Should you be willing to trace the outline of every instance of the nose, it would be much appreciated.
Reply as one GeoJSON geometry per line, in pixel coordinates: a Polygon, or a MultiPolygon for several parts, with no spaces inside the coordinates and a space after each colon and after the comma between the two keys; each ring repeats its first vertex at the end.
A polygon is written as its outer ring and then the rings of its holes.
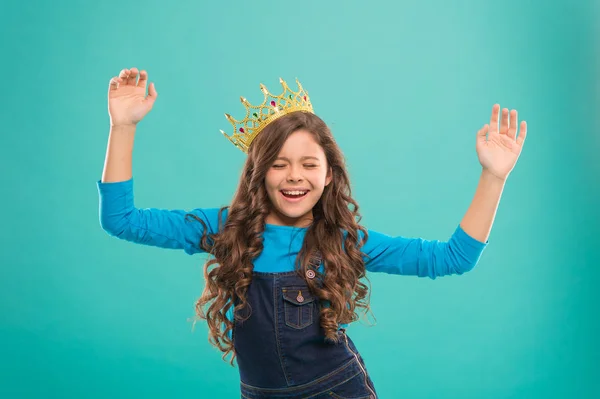
{"type": "Polygon", "coordinates": [[[287,181],[290,182],[297,182],[302,181],[302,178],[297,167],[293,166],[289,168],[289,172],[287,177],[287,181]]]}

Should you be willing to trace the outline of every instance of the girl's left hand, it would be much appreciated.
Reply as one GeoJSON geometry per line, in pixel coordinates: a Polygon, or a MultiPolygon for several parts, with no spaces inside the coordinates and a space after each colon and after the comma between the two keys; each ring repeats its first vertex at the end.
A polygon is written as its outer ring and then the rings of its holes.
{"type": "Polygon", "coordinates": [[[509,122],[509,109],[503,109],[499,129],[498,126],[500,107],[499,103],[493,106],[490,124],[484,125],[477,135],[476,149],[480,163],[485,171],[502,180],[506,179],[514,167],[520,155],[527,133],[527,126],[525,121],[521,121],[519,134],[517,138],[517,129],[518,119],[516,110],[510,110],[510,125],[509,122]],[[486,140],[486,133],[488,136],[486,140]]]}

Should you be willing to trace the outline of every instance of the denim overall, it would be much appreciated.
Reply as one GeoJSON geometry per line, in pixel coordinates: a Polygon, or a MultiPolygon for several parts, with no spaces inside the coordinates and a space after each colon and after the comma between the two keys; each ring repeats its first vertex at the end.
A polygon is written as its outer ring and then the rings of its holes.
{"type": "MultiPolygon", "coordinates": [[[[325,342],[319,319],[319,299],[311,294],[305,279],[299,276],[297,271],[276,273],[253,272],[252,282],[248,288],[247,298],[253,312],[246,321],[235,320],[233,336],[241,383],[241,397],[246,399],[275,398],[321,399],[326,398],[351,399],[376,399],[377,395],[362,358],[344,328],[337,331],[341,339],[339,344],[325,342]]],[[[315,273],[309,269],[306,278],[315,278],[315,273]]],[[[247,309],[243,314],[247,317],[247,309]]]]}

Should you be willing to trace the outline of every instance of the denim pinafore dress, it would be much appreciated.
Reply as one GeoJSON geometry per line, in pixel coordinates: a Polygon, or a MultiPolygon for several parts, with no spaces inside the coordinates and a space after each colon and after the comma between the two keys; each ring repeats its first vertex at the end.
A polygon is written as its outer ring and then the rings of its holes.
{"type": "MultiPolygon", "coordinates": [[[[275,398],[321,399],[326,398],[349,399],[376,399],[377,395],[362,358],[344,328],[337,330],[341,339],[338,344],[326,342],[319,320],[319,301],[309,290],[306,281],[297,271],[276,273],[254,272],[246,295],[252,310],[249,318],[243,321],[235,320],[232,336],[240,375],[241,397],[246,399],[275,398]]],[[[307,278],[315,278],[315,273],[310,268],[307,272],[307,278]]]]}

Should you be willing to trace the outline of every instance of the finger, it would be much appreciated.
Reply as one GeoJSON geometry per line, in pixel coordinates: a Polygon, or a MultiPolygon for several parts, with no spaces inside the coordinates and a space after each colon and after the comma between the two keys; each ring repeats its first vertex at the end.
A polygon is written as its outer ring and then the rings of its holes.
{"type": "Polygon", "coordinates": [[[138,72],[138,69],[134,67],[130,69],[130,72],[127,84],[130,85],[135,86],[136,84],[138,72]]]}
{"type": "Polygon", "coordinates": [[[140,73],[139,82],[138,80],[137,86],[146,89],[147,82],[148,78],[148,74],[147,71],[143,70],[140,73]]]}
{"type": "Polygon", "coordinates": [[[128,80],[129,72],[130,74],[129,69],[122,69],[118,77],[122,79],[122,85],[126,85],[128,80]]]}
{"type": "Polygon", "coordinates": [[[498,131],[498,127],[499,115],[500,105],[496,103],[493,107],[491,116],[490,121],[490,132],[496,132],[498,131]]]}
{"type": "Polygon", "coordinates": [[[509,126],[509,112],[507,108],[503,108],[502,111],[500,126],[500,134],[507,134],[509,126]]]}
{"type": "Polygon", "coordinates": [[[507,133],[508,137],[514,140],[515,140],[517,130],[518,122],[518,114],[516,110],[511,110],[510,117],[510,126],[507,133]]]}
{"type": "Polygon", "coordinates": [[[523,145],[524,142],[527,134],[527,125],[526,121],[522,121],[520,125],[520,129],[519,134],[516,140],[517,144],[522,145],[523,145]]]}
{"type": "Polygon", "coordinates": [[[486,124],[477,132],[477,136],[480,137],[485,137],[489,129],[489,125],[487,124],[486,124]]]}
{"type": "Polygon", "coordinates": [[[121,78],[117,77],[112,77],[109,84],[109,90],[115,90],[117,89],[119,84],[122,82],[121,78]]]}

